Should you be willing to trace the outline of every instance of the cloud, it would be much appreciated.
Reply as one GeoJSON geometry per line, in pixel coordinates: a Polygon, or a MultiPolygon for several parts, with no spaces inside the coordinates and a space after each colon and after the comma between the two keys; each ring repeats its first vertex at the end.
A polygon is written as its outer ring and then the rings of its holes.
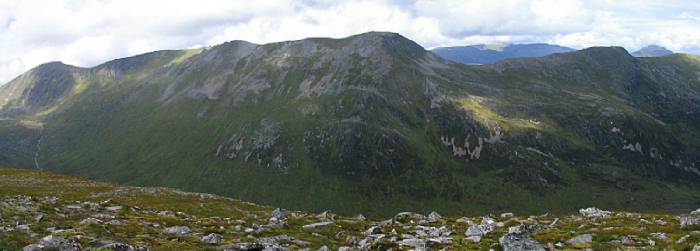
{"type": "Polygon", "coordinates": [[[603,0],[414,0],[358,0],[354,1],[324,0],[277,0],[251,1],[207,0],[199,1],[173,0],[0,0],[0,83],[6,82],[36,65],[51,61],[62,61],[69,64],[88,67],[112,59],[163,49],[174,49],[213,45],[232,40],[246,40],[257,43],[263,43],[312,37],[343,37],[372,30],[398,32],[426,47],[483,43],[511,43],[548,42],[578,48],[600,45],[620,45],[632,50],[651,44],[658,44],[677,51],[700,52],[700,2],[676,0],[661,1],[603,0]]]}

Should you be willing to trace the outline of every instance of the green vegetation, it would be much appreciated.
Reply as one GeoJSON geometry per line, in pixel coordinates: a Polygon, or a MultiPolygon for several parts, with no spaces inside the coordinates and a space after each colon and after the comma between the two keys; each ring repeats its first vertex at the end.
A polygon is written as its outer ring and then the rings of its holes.
{"type": "Polygon", "coordinates": [[[308,248],[315,250],[325,245],[335,250],[342,246],[355,248],[408,250],[426,244],[430,249],[481,250],[500,247],[499,238],[509,233],[511,227],[529,227],[533,238],[543,245],[556,246],[558,250],[601,249],[656,249],[691,250],[700,240],[699,226],[680,228],[678,218],[674,215],[660,213],[602,212],[597,215],[582,215],[546,214],[537,216],[503,215],[494,219],[478,217],[473,218],[433,215],[425,216],[413,213],[401,213],[386,221],[377,218],[349,217],[326,212],[319,214],[280,211],[276,215],[271,208],[208,194],[186,193],[175,189],[131,187],[93,181],[45,172],[22,169],[0,168],[0,249],[13,251],[37,242],[46,236],[65,239],[94,250],[113,250],[104,245],[118,243],[138,247],[147,247],[153,250],[217,250],[245,243],[256,243],[273,247],[284,247],[293,249],[308,248]],[[468,239],[470,225],[490,225],[478,243],[468,239]],[[592,234],[592,242],[568,243],[570,239],[584,234],[592,234]],[[221,238],[209,244],[202,238],[214,234],[221,238]],[[309,223],[332,222],[328,227],[309,227],[309,223]]]}

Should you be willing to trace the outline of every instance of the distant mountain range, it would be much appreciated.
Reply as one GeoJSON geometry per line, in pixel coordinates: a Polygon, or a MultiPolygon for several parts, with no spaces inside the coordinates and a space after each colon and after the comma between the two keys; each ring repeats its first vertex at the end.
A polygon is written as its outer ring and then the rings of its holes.
{"type": "Polygon", "coordinates": [[[392,214],[402,210],[421,211],[434,210],[451,214],[473,214],[506,211],[543,213],[569,211],[591,206],[645,210],[697,209],[700,197],[700,56],[681,54],[655,58],[633,57],[622,47],[594,47],[576,51],[547,45],[538,54],[522,52],[521,45],[481,50],[532,56],[567,51],[534,58],[513,58],[482,65],[465,65],[445,59],[396,33],[370,32],[340,39],[316,38],[265,44],[234,41],[202,49],[159,51],[111,61],[88,69],[55,62],[41,65],[0,87],[0,166],[27,167],[126,184],[169,187],[226,195],[261,204],[318,211],[328,209],[345,213],[392,214]]]}
{"type": "Polygon", "coordinates": [[[644,47],[641,49],[632,53],[633,56],[638,57],[658,57],[671,55],[674,53],[673,52],[663,47],[656,45],[651,45],[644,47]]]}
{"type": "Polygon", "coordinates": [[[574,49],[557,45],[539,43],[534,44],[521,44],[499,45],[489,45],[485,44],[479,45],[460,46],[448,47],[440,47],[432,49],[431,52],[435,53],[446,59],[465,64],[485,64],[512,58],[543,57],[555,53],[559,53],[575,51],[574,49]]]}

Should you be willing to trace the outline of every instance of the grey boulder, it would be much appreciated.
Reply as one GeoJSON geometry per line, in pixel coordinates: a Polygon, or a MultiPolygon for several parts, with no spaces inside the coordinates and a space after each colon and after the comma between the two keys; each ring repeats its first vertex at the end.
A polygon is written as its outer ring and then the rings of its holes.
{"type": "Polygon", "coordinates": [[[499,243],[504,251],[545,251],[545,247],[541,244],[528,235],[511,234],[507,234],[499,238],[499,243]]]}

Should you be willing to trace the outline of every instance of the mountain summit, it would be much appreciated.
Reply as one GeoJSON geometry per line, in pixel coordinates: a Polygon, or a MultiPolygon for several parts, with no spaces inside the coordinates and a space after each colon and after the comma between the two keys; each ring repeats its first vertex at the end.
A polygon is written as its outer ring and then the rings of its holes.
{"type": "Polygon", "coordinates": [[[638,57],[658,57],[671,55],[674,53],[673,52],[663,47],[656,45],[651,45],[644,47],[639,50],[632,53],[633,56],[638,57]]]}
{"type": "Polygon", "coordinates": [[[371,32],[340,39],[313,38],[260,45],[237,40],[208,48],[156,52],[112,61],[87,69],[54,64],[39,66],[0,88],[0,165],[44,167],[51,171],[121,183],[152,186],[167,186],[231,196],[255,202],[299,209],[385,214],[405,210],[437,210],[449,213],[490,212],[495,209],[522,212],[567,211],[594,204],[610,208],[667,209],[697,206],[700,152],[699,58],[682,54],[659,58],[634,58],[618,47],[594,48],[533,58],[510,59],[487,65],[465,65],[446,60],[396,33],[371,32]]]}

